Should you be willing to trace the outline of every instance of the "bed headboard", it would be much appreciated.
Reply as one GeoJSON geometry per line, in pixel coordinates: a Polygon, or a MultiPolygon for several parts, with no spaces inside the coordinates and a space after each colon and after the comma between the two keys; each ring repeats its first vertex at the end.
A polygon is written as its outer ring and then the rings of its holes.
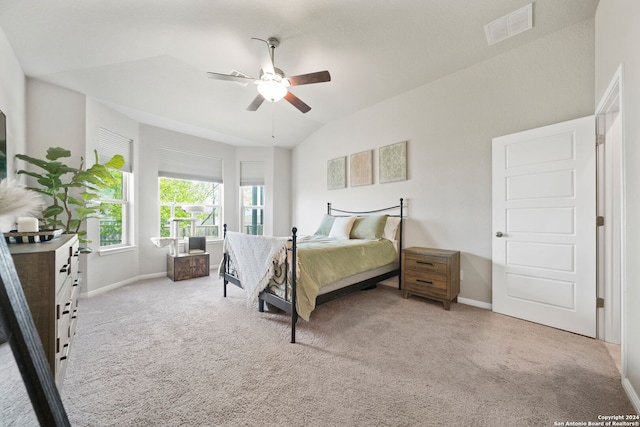
{"type": "Polygon", "coordinates": [[[379,213],[383,213],[393,211],[398,211],[398,214],[389,214],[390,216],[394,216],[398,217],[403,218],[404,198],[399,198],[400,204],[392,206],[374,210],[364,211],[354,211],[344,210],[333,208],[331,202],[327,202],[327,214],[337,216],[341,215],[334,215],[334,212],[337,212],[341,214],[352,215],[370,215],[379,213]]]}
{"type": "Polygon", "coordinates": [[[353,215],[360,216],[364,216],[378,214],[387,214],[391,216],[400,218],[398,233],[398,237],[399,271],[400,271],[399,278],[399,290],[400,288],[400,276],[402,269],[401,261],[402,262],[403,237],[404,217],[404,210],[405,206],[404,199],[400,197],[398,205],[391,206],[373,210],[363,211],[353,211],[334,208],[330,202],[327,203],[327,214],[335,216],[349,216],[353,215]],[[396,212],[395,214],[388,212],[396,212]]]}

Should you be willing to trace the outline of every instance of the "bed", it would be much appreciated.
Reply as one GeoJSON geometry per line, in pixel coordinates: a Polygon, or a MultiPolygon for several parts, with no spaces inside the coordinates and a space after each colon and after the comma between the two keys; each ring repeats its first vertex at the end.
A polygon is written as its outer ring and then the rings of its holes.
{"type": "Polygon", "coordinates": [[[298,236],[295,226],[290,237],[274,237],[254,236],[228,231],[225,223],[223,258],[220,268],[220,274],[223,279],[223,296],[227,297],[227,285],[231,283],[245,290],[250,304],[257,302],[259,312],[263,312],[267,304],[289,313],[291,317],[291,343],[295,343],[296,324],[300,316],[307,321],[315,307],[350,293],[372,287],[384,280],[397,276],[400,289],[401,258],[404,212],[404,202],[402,198],[398,205],[370,211],[350,211],[333,208],[330,203],[319,227],[314,235],[298,236]]]}

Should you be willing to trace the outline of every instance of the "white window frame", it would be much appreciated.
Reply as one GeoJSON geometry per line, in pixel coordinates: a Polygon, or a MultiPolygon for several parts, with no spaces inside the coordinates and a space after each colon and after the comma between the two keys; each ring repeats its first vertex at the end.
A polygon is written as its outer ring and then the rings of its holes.
{"type": "Polygon", "coordinates": [[[244,220],[245,216],[244,213],[246,209],[256,210],[262,212],[263,227],[258,235],[264,235],[265,208],[264,204],[266,199],[264,180],[264,175],[265,161],[246,160],[248,161],[240,161],[240,226],[240,230],[246,234],[245,227],[252,225],[250,224],[245,224],[244,220]],[[258,205],[245,205],[243,194],[245,188],[252,188],[255,187],[261,187],[262,204],[258,205]]]}
{"type": "MultiPolygon", "coordinates": [[[[219,185],[218,196],[219,204],[202,204],[206,209],[210,210],[217,209],[219,213],[218,237],[211,236],[207,236],[207,241],[218,241],[223,239],[223,233],[222,226],[224,222],[223,215],[223,203],[222,205],[223,198],[224,184],[219,182],[209,180],[205,178],[197,179],[163,176],[158,176],[158,189],[160,186],[160,178],[173,179],[177,179],[185,181],[190,181],[205,182],[219,185]]],[[[181,207],[184,203],[168,202],[160,202],[161,194],[159,189],[158,194],[159,204],[160,208],[166,206],[170,208],[170,218],[174,218],[176,207],[181,207]]],[[[160,214],[162,210],[158,209],[158,218],[160,227],[162,227],[161,218],[160,214]]],[[[158,230],[160,234],[161,236],[161,230],[158,230]]]]}
{"type": "MultiPolygon", "coordinates": [[[[122,172],[122,199],[104,198],[97,199],[100,204],[105,203],[118,204],[122,205],[122,242],[118,244],[104,246],[100,243],[100,250],[116,249],[131,246],[130,241],[130,231],[129,205],[130,183],[132,181],[130,172],[122,172]]],[[[100,241],[102,240],[102,233],[101,226],[99,226],[100,241]]]]}
{"type": "Polygon", "coordinates": [[[264,222],[265,208],[264,204],[265,196],[265,190],[264,185],[246,185],[240,187],[240,223],[242,232],[246,234],[245,228],[250,226],[253,224],[245,224],[244,218],[245,218],[244,212],[248,209],[258,211],[262,211],[263,225],[262,223],[263,228],[258,235],[264,235],[264,222]],[[261,188],[262,198],[263,203],[258,205],[245,205],[244,202],[244,196],[243,198],[244,189],[256,187],[261,188]]]}
{"type": "MultiPolygon", "coordinates": [[[[130,197],[133,180],[132,159],[133,140],[104,128],[99,128],[98,133],[98,152],[100,163],[105,164],[116,154],[122,155],[125,162],[123,166],[120,170],[122,174],[122,199],[101,198],[94,200],[99,203],[113,203],[122,205],[122,240],[121,244],[103,246],[99,241],[99,249],[101,253],[133,246],[132,245],[132,238],[133,234],[131,228],[132,221],[130,217],[132,211],[130,197]]],[[[100,242],[102,235],[101,227],[99,224],[98,230],[98,234],[100,242]]]]}

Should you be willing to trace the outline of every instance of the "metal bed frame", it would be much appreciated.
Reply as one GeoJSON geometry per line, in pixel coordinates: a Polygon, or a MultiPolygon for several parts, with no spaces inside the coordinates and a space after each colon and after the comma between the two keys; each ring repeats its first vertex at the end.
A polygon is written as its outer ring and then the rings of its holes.
{"type": "MultiPolygon", "coordinates": [[[[398,268],[374,277],[316,296],[316,307],[320,305],[356,291],[369,288],[384,280],[398,276],[398,290],[401,286],[401,256],[403,236],[404,208],[404,201],[401,197],[399,205],[389,207],[376,210],[364,211],[349,211],[332,208],[331,203],[327,203],[327,214],[332,216],[334,212],[341,214],[334,216],[368,215],[390,211],[399,211],[399,214],[389,216],[400,218],[398,233],[398,268]]],[[[282,310],[291,315],[291,343],[295,343],[296,324],[298,319],[298,315],[295,302],[297,298],[296,283],[297,283],[296,268],[291,268],[291,297],[289,302],[288,287],[285,285],[285,298],[280,297],[267,291],[262,291],[258,297],[258,310],[263,313],[265,302],[282,310]]],[[[240,279],[229,272],[229,258],[226,251],[223,255],[224,270],[223,277],[223,296],[227,297],[227,284],[231,283],[242,288],[240,279]]],[[[293,266],[297,265],[297,227],[292,227],[291,247],[286,250],[291,250],[291,261],[293,266]]],[[[287,283],[288,265],[285,265],[285,284],[287,283]]],[[[228,225],[223,224],[225,238],[228,225]]]]}

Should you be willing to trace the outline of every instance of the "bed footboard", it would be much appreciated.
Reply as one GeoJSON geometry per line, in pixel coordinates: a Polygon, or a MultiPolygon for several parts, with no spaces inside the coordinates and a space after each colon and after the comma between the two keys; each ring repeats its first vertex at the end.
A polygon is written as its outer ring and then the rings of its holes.
{"type": "MultiPolygon", "coordinates": [[[[285,286],[285,298],[282,298],[276,295],[266,291],[261,292],[258,297],[258,310],[264,313],[264,302],[268,303],[290,314],[291,316],[291,343],[295,343],[295,331],[298,315],[295,303],[291,303],[297,299],[296,285],[297,283],[297,275],[296,268],[291,268],[291,298],[288,298],[287,291],[287,287],[285,286]]],[[[227,286],[229,282],[241,288],[242,284],[239,278],[230,272],[233,270],[230,266],[230,258],[226,251],[223,255],[223,297],[227,297],[227,286]]],[[[293,266],[297,265],[297,227],[292,227],[291,246],[288,250],[291,250],[291,263],[293,266]]],[[[285,261],[285,275],[289,272],[288,261],[285,261]]],[[[227,232],[227,224],[223,224],[224,238],[227,232]]],[[[285,285],[287,281],[286,275],[285,277],[285,285]]]]}
{"type": "MultiPolygon", "coordinates": [[[[287,281],[286,275],[289,270],[288,261],[285,261],[285,285],[285,298],[281,297],[266,291],[261,292],[258,297],[259,311],[263,312],[265,302],[275,306],[280,309],[290,314],[291,318],[291,343],[295,343],[296,325],[299,316],[298,315],[295,302],[297,299],[297,272],[295,267],[291,267],[291,299],[288,298],[286,285],[287,281]]],[[[291,238],[291,248],[287,249],[291,251],[291,266],[297,266],[297,228],[293,226],[291,238]]]]}

